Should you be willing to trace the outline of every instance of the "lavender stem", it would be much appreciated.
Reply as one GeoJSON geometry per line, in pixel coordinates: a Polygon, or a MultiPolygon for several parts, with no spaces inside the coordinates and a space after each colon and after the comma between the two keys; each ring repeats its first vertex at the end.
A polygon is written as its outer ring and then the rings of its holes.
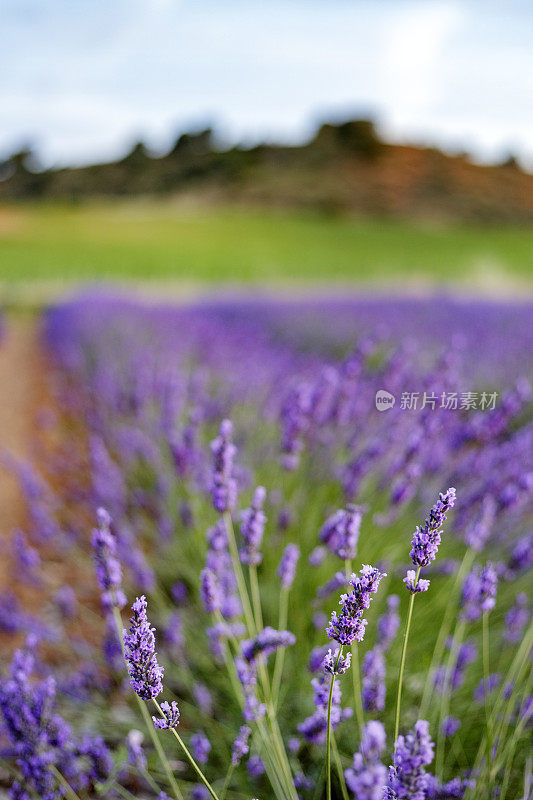
{"type": "MultiPolygon", "coordinates": [[[[398,737],[400,720],[401,702],[403,678],[406,656],[407,647],[412,617],[414,603],[415,593],[413,592],[410,597],[409,608],[406,626],[404,633],[401,658],[399,671],[397,697],[396,710],[394,737],[394,748],[396,745],[396,741],[398,737]]],[[[414,585],[416,587],[418,583],[421,568],[420,565],[417,569],[414,585]]]]}
{"type": "MultiPolygon", "coordinates": [[[[183,741],[174,727],[170,728],[170,729],[196,773],[211,795],[214,800],[219,800],[217,795],[207,780],[183,741]]],[[[164,719],[165,715],[156,699],[152,697],[152,701],[161,717],[164,719]]]]}
{"type": "Polygon", "coordinates": [[[337,656],[334,670],[332,674],[329,693],[327,715],[327,731],[326,754],[326,770],[327,792],[327,800],[331,800],[331,712],[333,691],[335,676],[340,658],[344,647],[340,645],[337,656]]]}

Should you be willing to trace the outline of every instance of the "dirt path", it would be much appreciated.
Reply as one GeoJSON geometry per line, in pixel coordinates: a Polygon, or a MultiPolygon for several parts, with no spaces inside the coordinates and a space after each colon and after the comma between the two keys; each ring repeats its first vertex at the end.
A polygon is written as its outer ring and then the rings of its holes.
{"type": "MultiPolygon", "coordinates": [[[[7,451],[19,458],[26,459],[30,457],[35,434],[35,418],[45,399],[45,363],[39,338],[37,318],[31,315],[9,314],[2,317],[3,334],[0,343],[0,453],[7,451]]],[[[0,465],[0,535],[2,539],[8,536],[13,528],[24,523],[24,509],[21,493],[16,479],[0,465]]]]}

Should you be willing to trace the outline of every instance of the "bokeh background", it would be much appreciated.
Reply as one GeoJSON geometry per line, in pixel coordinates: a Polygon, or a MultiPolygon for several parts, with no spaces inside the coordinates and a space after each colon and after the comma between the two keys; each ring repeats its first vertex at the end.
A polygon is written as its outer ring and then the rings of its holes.
{"type": "Polygon", "coordinates": [[[285,287],[368,285],[414,292],[445,284],[471,293],[520,295],[530,292],[533,267],[533,131],[531,41],[533,13],[528,3],[463,0],[355,0],[270,2],[161,0],[82,1],[2,0],[2,45],[0,57],[0,275],[3,302],[44,303],[67,287],[91,280],[141,283],[152,291],[179,294],[222,283],[285,287]]]}

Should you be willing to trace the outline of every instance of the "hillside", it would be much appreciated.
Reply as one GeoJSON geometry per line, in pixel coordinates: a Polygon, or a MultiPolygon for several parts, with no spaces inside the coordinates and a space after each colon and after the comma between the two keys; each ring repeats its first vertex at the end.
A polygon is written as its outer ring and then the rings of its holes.
{"type": "Polygon", "coordinates": [[[420,220],[494,222],[520,224],[533,222],[533,175],[522,171],[512,158],[505,165],[485,166],[474,164],[467,155],[451,156],[436,149],[386,143],[380,139],[372,122],[367,120],[354,120],[336,125],[324,124],[307,144],[291,147],[267,144],[249,148],[220,149],[212,130],[181,135],[169,152],[162,156],[153,156],[140,142],[121,160],[79,168],[67,168],[39,171],[31,167],[36,157],[26,151],[15,154],[4,162],[0,171],[0,200],[52,199],[69,201],[102,197],[191,195],[209,202],[312,209],[329,213],[387,216],[420,220]]]}

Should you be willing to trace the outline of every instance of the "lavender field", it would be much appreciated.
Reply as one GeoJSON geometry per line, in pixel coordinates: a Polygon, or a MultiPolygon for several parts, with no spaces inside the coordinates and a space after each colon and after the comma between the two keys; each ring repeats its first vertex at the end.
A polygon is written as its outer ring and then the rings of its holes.
{"type": "Polygon", "coordinates": [[[147,303],[103,294],[88,294],[50,307],[41,317],[41,336],[49,364],[50,393],[41,411],[34,464],[4,452],[3,464],[17,476],[26,502],[27,524],[11,534],[2,554],[11,580],[0,593],[1,680],[0,796],[11,800],[226,799],[326,800],[531,800],[532,648],[531,608],[533,445],[531,405],[532,304],[458,300],[437,295],[430,299],[351,298],[269,299],[240,296],[179,306],[147,303]]]}

